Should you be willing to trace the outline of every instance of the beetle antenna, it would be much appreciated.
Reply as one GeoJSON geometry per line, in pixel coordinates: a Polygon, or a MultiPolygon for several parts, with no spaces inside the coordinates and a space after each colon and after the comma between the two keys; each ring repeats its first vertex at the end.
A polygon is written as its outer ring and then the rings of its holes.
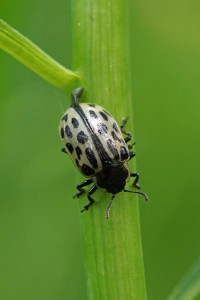
{"type": "Polygon", "coordinates": [[[115,197],[115,194],[113,194],[111,199],[106,209],[106,214],[105,212],[106,218],[107,220],[109,217],[110,212],[110,208],[115,197]]]}
{"type": "Polygon", "coordinates": [[[83,87],[80,87],[76,88],[76,89],[72,91],[71,95],[73,103],[73,105],[76,105],[74,106],[78,105],[78,103],[83,93],[84,89],[83,87]]]}
{"type": "Polygon", "coordinates": [[[138,194],[142,195],[147,202],[148,198],[148,197],[146,193],[140,191],[136,191],[128,190],[124,189],[124,192],[126,192],[138,194]]]}

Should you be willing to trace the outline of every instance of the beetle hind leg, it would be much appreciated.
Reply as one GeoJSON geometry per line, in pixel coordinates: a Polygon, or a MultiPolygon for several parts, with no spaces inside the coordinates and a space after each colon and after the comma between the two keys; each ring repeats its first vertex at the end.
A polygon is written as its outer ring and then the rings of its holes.
{"type": "MultiPolygon", "coordinates": [[[[131,133],[126,131],[124,128],[128,120],[128,117],[127,117],[123,119],[121,124],[120,127],[122,134],[123,134],[127,137],[124,138],[125,143],[129,143],[127,142],[131,141],[132,137],[131,133]]],[[[131,150],[135,144],[135,142],[132,142],[134,143],[128,144],[128,149],[131,150]]],[[[130,152],[130,154],[134,153],[135,152],[130,152]]],[[[132,155],[131,159],[133,157],[132,155]]]]}
{"type": "MultiPolygon", "coordinates": [[[[125,139],[124,139],[127,144],[131,139],[132,137],[129,131],[128,133],[124,128],[128,120],[128,117],[127,117],[123,119],[122,122],[120,126],[121,132],[125,135],[126,135],[125,139]]],[[[131,147],[132,148],[131,144],[129,147],[131,147]]]]}

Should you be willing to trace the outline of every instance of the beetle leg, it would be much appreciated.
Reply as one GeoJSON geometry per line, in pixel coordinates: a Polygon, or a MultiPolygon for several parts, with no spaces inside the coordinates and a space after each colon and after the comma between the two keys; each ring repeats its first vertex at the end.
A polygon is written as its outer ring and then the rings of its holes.
{"type": "MultiPolygon", "coordinates": [[[[131,172],[130,175],[130,177],[135,177],[135,181],[134,179],[132,186],[133,185],[134,188],[140,189],[140,187],[138,183],[139,179],[139,174],[135,172],[131,172]]],[[[133,191],[125,189],[124,188],[124,192],[134,193],[142,195],[147,202],[148,198],[147,194],[143,193],[145,192],[139,191],[133,191]]]]}
{"type": "Polygon", "coordinates": [[[135,172],[131,172],[130,175],[130,177],[135,177],[134,181],[133,182],[132,186],[138,189],[140,189],[140,187],[138,183],[139,179],[139,174],[135,172]]]}
{"type": "Polygon", "coordinates": [[[121,124],[120,127],[122,133],[126,135],[125,139],[124,139],[127,144],[131,139],[132,138],[131,134],[124,129],[125,126],[127,122],[128,118],[129,117],[127,117],[123,119],[121,124]]]}
{"type": "Polygon", "coordinates": [[[133,143],[128,145],[128,149],[131,150],[136,143],[137,142],[133,142],[133,143]]]}
{"type": "Polygon", "coordinates": [[[128,117],[127,117],[123,119],[122,120],[122,124],[121,122],[120,128],[122,131],[123,132],[125,126],[128,120],[128,117]]]}
{"type": "MultiPolygon", "coordinates": [[[[125,135],[126,135],[125,139],[124,139],[127,144],[132,138],[132,137],[131,133],[126,131],[124,128],[128,120],[128,117],[127,117],[123,119],[121,124],[120,126],[121,132],[125,135]]],[[[128,145],[129,150],[132,149],[132,148],[135,144],[135,142],[133,143],[128,145]]]]}
{"type": "Polygon", "coordinates": [[[68,153],[64,147],[62,147],[61,150],[63,153],[68,154],[68,153]]]}
{"type": "Polygon", "coordinates": [[[131,151],[130,153],[129,151],[129,160],[131,160],[134,156],[135,158],[136,153],[131,151]]]}
{"type": "Polygon", "coordinates": [[[94,185],[94,187],[93,185],[89,191],[87,196],[88,196],[89,203],[86,205],[85,204],[84,208],[80,211],[83,212],[86,210],[87,211],[88,210],[91,205],[92,207],[92,204],[96,201],[90,196],[97,190],[97,186],[94,185]]]}
{"type": "Polygon", "coordinates": [[[92,183],[93,182],[92,179],[87,179],[89,180],[86,180],[78,184],[76,187],[79,192],[74,195],[73,198],[79,198],[80,194],[81,195],[86,191],[82,188],[92,183]]]}

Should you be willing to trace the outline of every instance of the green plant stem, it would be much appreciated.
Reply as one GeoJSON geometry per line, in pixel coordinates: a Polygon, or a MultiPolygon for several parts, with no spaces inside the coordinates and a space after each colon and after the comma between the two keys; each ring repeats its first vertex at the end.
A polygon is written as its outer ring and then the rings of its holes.
{"type": "MultiPolygon", "coordinates": [[[[94,102],[106,108],[115,116],[119,123],[124,116],[130,115],[130,121],[127,127],[130,130],[132,123],[132,103],[129,46],[128,21],[128,1],[124,0],[97,0],[93,1],[89,0],[83,1],[81,0],[71,1],[72,31],[72,67],[78,70],[83,77],[86,90],[83,101],[94,102]]],[[[97,191],[94,196],[96,202],[89,211],[80,215],[85,249],[85,264],[87,276],[88,295],[88,299],[93,300],[134,299],[141,300],[146,299],[146,292],[141,241],[139,213],[137,196],[133,194],[121,193],[116,196],[112,205],[109,219],[105,219],[105,210],[112,195],[97,191]]],[[[86,197],[82,197],[80,201],[81,209],[86,202],[86,197]]],[[[130,169],[134,169],[132,163],[130,169]]]]}
{"type": "Polygon", "coordinates": [[[10,26],[2,20],[0,20],[0,48],[8,53],[23,64],[25,65],[37,74],[55,86],[67,92],[78,86],[80,86],[81,82],[79,75],[67,69],[53,59],[33,43],[10,26]]]}

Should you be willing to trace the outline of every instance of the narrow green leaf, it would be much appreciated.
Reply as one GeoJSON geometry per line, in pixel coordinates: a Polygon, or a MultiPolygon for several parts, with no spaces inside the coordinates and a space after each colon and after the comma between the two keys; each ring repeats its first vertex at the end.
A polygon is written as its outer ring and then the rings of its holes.
{"type": "MultiPolygon", "coordinates": [[[[71,1],[72,29],[72,64],[73,68],[80,70],[84,80],[85,92],[82,101],[93,102],[104,107],[114,115],[119,123],[125,116],[131,116],[127,125],[127,130],[131,131],[133,123],[132,104],[133,100],[131,84],[129,46],[129,9],[127,0],[85,0],[71,1]]],[[[120,299],[129,300],[146,300],[146,292],[143,263],[138,203],[138,199],[136,195],[122,192],[116,195],[111,208],[109,220],[105,219],[105,211],[112,195],[101,192],[96,192],[93,196],[96,202],[88,211],[80,215],[85,249],[85,261],[88,291],[88,300],[116,300],[120,299]]],[[[87,202],[87,197],[80,197],[81,209],[87,202]]],[[[134,166],[130,163],[131,170],[135,170],[134,166]]],[[[130,182],[127,188],[131,188],[130,182]]]]}
{"type": "Polygon", "coordinates": [[[200,259],[198,259],[198,260],[192,267],[175,288],[172,292],[168,299],[169,300],[193,300],[197,299],[197,296],[200,296],[200,259]]]}
{"type": "Polygon", "coordinates": [[[2,20],[0,18],[0,48],[11,55],[16,59],[36,73],[43,78],[55,86],[67,92],[72,90],[73,88],[81,85],[81,81],[79,75],[67,69],[53,59],[33,43],[2,20]]]}

